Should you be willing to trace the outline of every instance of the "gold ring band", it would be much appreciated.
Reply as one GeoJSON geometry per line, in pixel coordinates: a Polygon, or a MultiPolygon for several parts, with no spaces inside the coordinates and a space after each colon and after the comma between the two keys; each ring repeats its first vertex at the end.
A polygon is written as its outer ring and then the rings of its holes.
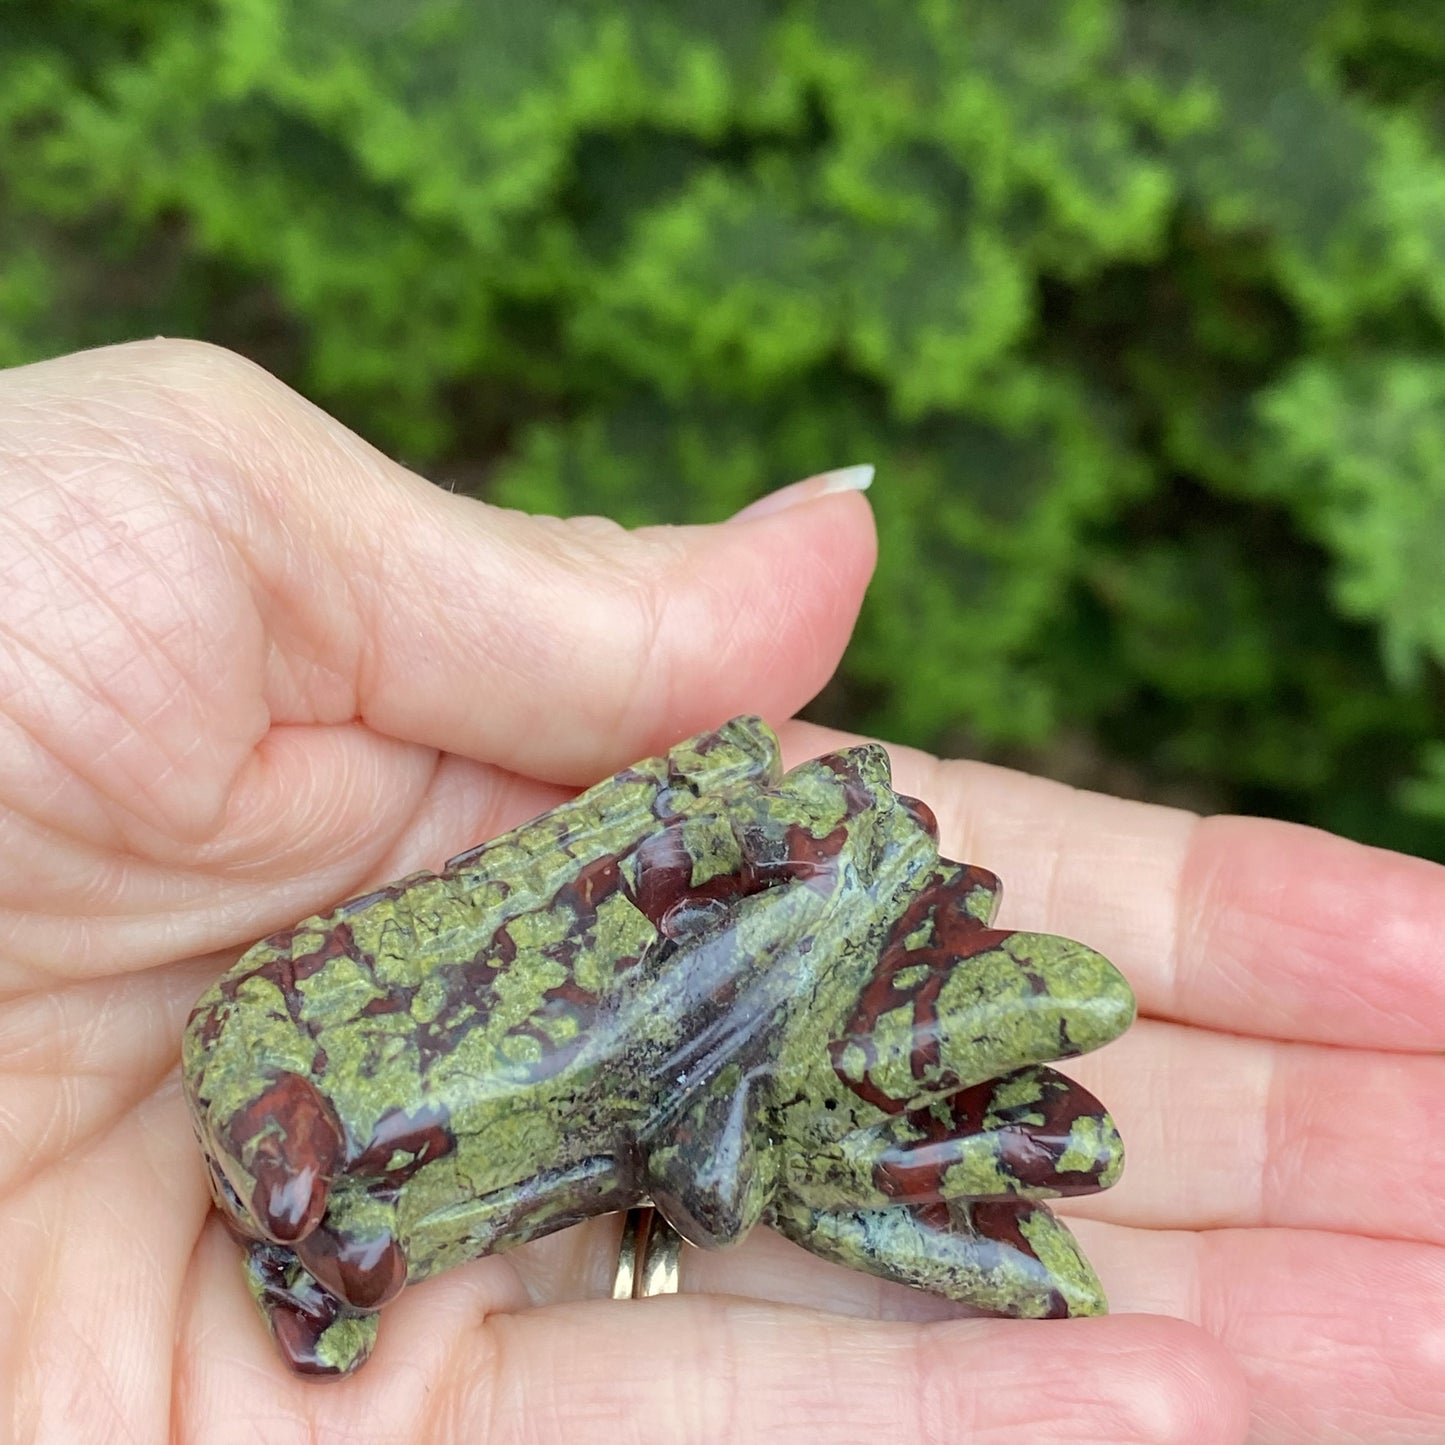
{"type": "Polygon", "coordinates": [[[624,1219],[612,1291],[613,1299],[644,1298],[677,1292],[679,1287],[681,1238],[668,1222],[651,1206],[639,1206],[628,1210],[624,1219]]]}

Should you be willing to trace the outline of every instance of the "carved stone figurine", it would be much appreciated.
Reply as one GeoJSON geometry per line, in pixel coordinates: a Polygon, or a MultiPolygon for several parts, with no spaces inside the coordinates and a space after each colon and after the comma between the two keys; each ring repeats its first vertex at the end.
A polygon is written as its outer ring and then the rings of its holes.
{"type": "Polygon", "coordinates": [[[248,1284],[286,1361],[303,1373],[348,1374],[370,1355],[382,1306],[408,1282],[648,1198],[687,1241],[708,1249],[740,1241],[760,1220],[820,1256],[1008,1316],[1055,1317],[1102,1312],[1103,1293],[1075,1241],[1040,1200],[1107,1188],[1123,1165],[1114,1124],[1093,1096],[1042,1063],[1099,1047],[1129,1026],[1135,1006],[1124,978],[1096,952],[1057,936],[992,929],[1000,884],[989,872],[941,859],[930,809],[893,791],[882,746],[853,746],[781,774],[776,738],[758,719],[740,718],[632,767],[434,873],[418,873],[260,941],[201,997],[186,1028],[182,1073],[217,1206],[245,1248],[248,1284]]]}

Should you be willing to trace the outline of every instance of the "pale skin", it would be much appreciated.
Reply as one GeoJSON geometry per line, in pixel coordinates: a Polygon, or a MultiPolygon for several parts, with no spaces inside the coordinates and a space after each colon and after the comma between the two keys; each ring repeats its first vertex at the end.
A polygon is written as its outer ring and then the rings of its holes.
{"type": "MultiPolygon", "coordinates": [[[[1002,924],[1086,939],[1124,969],[1143,1018],[1123,1040],[1068,1069],[1110,1104],[1130,1149],[1123,1183],[1068,1210],[1114,1304],[1110,1318],[1044,1324],[957,1318],[955,1307],[833,1268],[759,1230],[735,1252],[684,1255],[682,1296],[620,1305],[606,1299],[618,1228],[608,1219],[436,1278],[392,1303],[375,1357],[354,1379],[322,1385],[287,1374],[245,1296],[236,1248],[214,1220],[175,1074],[181,1025],[200,988],[250,941],[355,891],[441,860],[667,743],[746,710],[785,719],[824,683],[842,651],[874,559],[868,503],[804,485],[788,505],[720,526],[626,532],[604,521],[532,519],[453,496],[403,471],[254,367],[207,346],[146,342],[0,374],[0,1240],[0,1437],[30,1440],[453,1442],[933,1442],[1123,1445],[1391,1445],[1445,1438],[1445,1057],[1445,869],[1277,822],[1194,816],[1080,792],[999,769],[893,749],[897,785],[937,809],[944,851],[1004,877],[1002,924]]],[[[839,736],[797,723],[782,729],[789,765],[838,745],[839,736]]]]}

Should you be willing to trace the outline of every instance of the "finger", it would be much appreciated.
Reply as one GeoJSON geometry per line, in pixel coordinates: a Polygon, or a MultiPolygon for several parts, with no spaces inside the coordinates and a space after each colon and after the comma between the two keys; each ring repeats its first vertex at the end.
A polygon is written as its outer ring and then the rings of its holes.
{"type": "Polygon", "coordinates": [[[210,1203],[177,1082],[173,1076],[112,1126],[69,1154],[45,1160],[31,1176],[13,1182],[0,1201],[0,1397],[15,1410],[17,1438],[28,1440],[166,1439],[170,1371],[180,1284],[210,1203]]]}
{"type": "MultiPolygon", "coordinates": [[[[1003,880],[1002,926],[1062,933],[1099,949],[1129,977],[1145,1014],[1221,1029],[1366,1048],[1438,1051],[1445,1047],[1445,971],[1438,966],[1440,925],[1445,915],[1445,866],[1356,844],[1297,825],[1242,818],[1198,819],[1179,810],[1103,797],[987,765],[938,761],[910,749],[892,748],[896,784],[930,803],[939,817],[944,854],[994,870],[1003,880]]],[[[787,735],[790,762],[837,745],[839,735],[799,725],[787,735]]]]}
{"type": "MultiPolygon", "coordinates": [[[[1254,1445],[1434,1445],[1445,1436],[1445,1330],[1440,1321],[1440,1302],[1445,1296],[1445,1249],[1396,1241],[1380,1241],[1333,1233],[1268,1229],[1229,1229],[1199,1232],[1133,1229],[1087,1219],[1070,1221],[1104,1283],[1114,1314],[1168,1315],[1200,1324],[1246,1363],[1254,1410],[1254,1445]]],[[[736,1250],[713,1252],[684,1250],[680,1274],[683,1291],[743,1294],[862,1317],[922,1321],[957,1317],[959,1305],[823,1263],[761,1228],[736,1250]]],[[[569,1297],[578,1279],[593,1293],[606,1263],[607,1242],[576,1230],[530,1248],[518,1265],[537,1299],[569,1297]],[[554,1255],[537,1266],[532,1257],[552,1245],[554,1255]]]]}
{"type": "Polygon", "coordinates": [[[463,1388],[460,1415],[496,1423],[498,1439],[524,1438],[540,1377],[558,1397],[584,1400],[588,1415],[635,1422],[631,1439],[665,1441],[793,1441],[803,1432],[820,1441],[941,1440],[971,1445],[1027,1439],[1038,1442],[1232,1442],[1244,1438],[1244,1409],[1232,1361],[1201,1337],[1171,1321],[1139,1319],[1080,1322],[1080,1330],[1056,1333],[1012,1322],[946,1322],[922,1325],[857,1321],[756,1303],[700,1298],[656,1301],[628,1309],[597,1302],[494,1319],[500,1367],[527,1371],[497,1400],[482,1381],[463,1388]]]}
{"type": "MultiPolygon", "coordinates": [[[[872,517],[860,498],[833,494],[724,526],[645,529],[634,534],[596,518],[566,522],[503,511],[442,491],[387,460],[254,366],[217,349],[182,343],[148,343],[84,354],[9,374],[5,387],[12,414],[33,418],[37,397],[90,425],[88,469],[112,456],[148,458],[187,506],[200,508],[240,555],[272,648],[264,661],[271,721],[336,722],[359,716],[381,732],[556,780],[586,782],[739,711],[787,716],[829,677],[847,640],[873,561],[872,517]]],[[[185,570],[172,555],[163,574],[184,592],[185,570]]],[[[12,421],[13,447],[32,446],[31,433],[12,421]]]]}
{"type": "Polygon", "coordinates": [[[1445,1136],[1438,1127],[1439,1101],[1445,1090],[1445,1058],[1366,1050],[1342,1051],[1325,1046],[1267,1041],[1143,1020],[1120,1043],[1068,1064],[1068,1072],[1105,1100],[1126,1142],[1127,1162],[1122,1181],[1107,1193],[1070,1200],[1062,1212],[1152,1228],[1279,1227],[1333,1230],[1445,1244],[1445,1136]]]}
{"type": "Polygon", "coordinates": [[[220,1439],[226,1422],[252,1416],[258,1379],[266,1380],[267,1438],[283,1442],[333,1435],[365,1441],[551,1442],[591,1435],[611,1442],[728,1442],[733,1445],[795,1440],[802,1431],[821,1442],[877,1439],[1000,1442],[1234,1442],[1243,1438],[1244,1405],[1234,1365],[1206,1336],[1170,1320],[1080,1321],[1081,1329],[975,1321],[920,1325],[857,1320],[757,1302],[696,1296],[635,1302],[594,1301],[534,1310],[499,1309],[501,1261],[408,1289],[388,1310],[375,1356],[355,1377],[322,1387],[284,1376],[260,1330],[226,1332],[219,1322],[226,1282],[195,1294],[197,1318],[187,1322],[182,1344],[192,1360],[177,1383],[179,1438],[220,1439]]]}
{"type": "MultiPolygon", "coordinates": [[[[583,784],[740,712],[787,717],[811,698],[832,674],[848,640],[873,561],[871,516],[857,497],[833,496],[735,525],[627,531],[596,519],[568,523],[487,509],[474,501],[413,487],[416,509],[384,548],[346,559],[364,585],[355,610],[366,646],[358,660],[358,712],[378,730],[552,780],[583,784]],[[445,588],[415,586],[417,575],[446,580],[445,588]]],[[[378,507],[391,498],[378,488],[378,507]]]]}
{"type": "Polygon", "coordinates": [[[19,998],[0,1007],[0,1197],[98,1138],[155,1093],[177,1062],[177,1045],[187,1015],[197,995],[222,966],[218,959],[204,958],[139,977],[101,978],[19,998]]]}
{"type": "Polygon", "coordinates": [[[1225,1230],[1197,1233],[1137,1230],[1080,1220],[1079,1234],[1106,1283],[1116,1309],[1163,1312],[1201,1324],[1241,1362],[1248,1379],[1253,1407],[1252,1445],[1437,1445],[1445,1436],[1445,1333],[1440,1306],[1445,1299],[1445,1250],[1431,1246],[1321,1232],[1278,1230],[1225,1230]]]}
{"type": "MultiPolygon", "coordinates": [[[[1194,1232],[1132,1229],[1090,1220],[1072,1221],[1103,1281],[1115,1314],[1170,1315],[1200,1324],[1247,1361],[1255,1410],[1252,1445],[1433,1445],[1445,1435],[1445,1332],[1438,1318],[1445,1293],[1445,1249],[1326,1233],[1267,1229],[1194,1232]]],[[[820,1262],[766,1229],[758,1229],[737,1249],[712,1252],[684,1249],[680,1269],[682,1291],[747,1295],[867,1318],[925,1321],[958,1317],[960,1305],[820,1262]]],[[[616,1230],[601,1222],[532,1245],[512,1258],[535,1300],[548,1300],[602,1292],[616,1253],[616,1230]]]]}

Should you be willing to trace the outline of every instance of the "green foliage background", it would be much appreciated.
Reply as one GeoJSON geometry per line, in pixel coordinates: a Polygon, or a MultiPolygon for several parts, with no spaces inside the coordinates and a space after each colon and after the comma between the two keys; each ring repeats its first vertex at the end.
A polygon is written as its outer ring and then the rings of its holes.
{"type": "Polygon", "coordinates": [[[1445,859],[1445,7],[1436,0],[757,0],[512,3],[508,0],[7,0],[0,4],[0,363],[142,334],[195,334],[237,346],[430,475],[530,509],[608,512],[626,521],[717,518],[771,487],[826,467],[871,459],[883,549],[878,578],[844,671],[814,714],[901,740],[1018,763],[1121,792],[1292,816],[1445,859]]]}

